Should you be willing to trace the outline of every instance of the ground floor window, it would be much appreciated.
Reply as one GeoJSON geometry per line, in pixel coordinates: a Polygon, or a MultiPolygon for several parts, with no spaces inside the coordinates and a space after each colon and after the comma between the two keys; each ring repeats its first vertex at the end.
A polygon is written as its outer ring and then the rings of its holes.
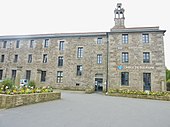
{"type": "Polygon", "coordinates": [[[41,82],[45,82],[46,80],[46,71],[41,71],[41,82]]]}
{"type": "Polygon", "coordinates": [[[16,70],[12,70],[12,77],[11,75],[12,80],[15,80],[16,78],[16,73],[17,71],[16,70]]]}
{"type": "Polygon", "coordinates": [[[129,86],[129,72],[121,72],[121,85],[124,86],[129,86]]]}
{"type": "Polygon", "coordinates": [[[0,70],[0,80],[2,80],[3,72],[3,70],[0,70]]]}
{"type": "Polygon", "coordinates": [[[57,83],[62,83],[63,81],[63,71],[58,71],[57,74],[57,83]]]}
{"type": "Polygon", "coordinates": [[[29,80],[30,80],[31,74],[31,70],[26,70],[26,79],[29,80]]]}

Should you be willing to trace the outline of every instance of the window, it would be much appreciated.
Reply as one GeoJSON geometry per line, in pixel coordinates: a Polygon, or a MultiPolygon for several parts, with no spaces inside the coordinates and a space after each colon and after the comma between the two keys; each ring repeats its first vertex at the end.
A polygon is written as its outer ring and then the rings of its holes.
{"type": "Polygon", "coordinates": [[[57,83],[62,83],[63,81],[63,71],[58,71],[57,74],[57,83]]]}
{"type": "Polygon", "coordinates": [[[18,55],[14,55],[14,63],[17,63],[18,61],[18,55]]]}
{"type": "Polygon", "coordinates": [[[82,65],[77,65],[77,76],[81,76],[82,74],[82,65]]]}
{"type": "Polygon", "coordinates": [[[102,44],[102,38],[97,38],[97,44],[102,44]]]}
{"type": "Polygon", "coordinates": [[[150,53],[148,52],[143,52],[143,63],[150,63],[150,53]]]}
{"type": "Polygon", "coordinates": [[[29,54],[28,57],[28,63],[32,63],[32,54],[29,54]]]}
{"type": "Polygon", "coordinates": [[[49,39],[45,39],[44,44],[44,48],[48,48],[49,44],[49,39]]]}
{"type": "Polygon", "coordinates": [[[97,62],[98,64],[102,64],[102,54],[97,54],[97,62]]]}
{"type": "Polygon", "coordinates": [[[30,80],[31,74],[31,70],[26,70],[26,79],[29,80],[30,80]]]}
{"type": "Polygon", "coordinates": [[[64,41],[60,41],[59,44],[59,50],[63,51],[64,49],[64,41]]]}
{"type": "Polygon", "coordinates": [[[28,47],[33,48],[34,48],[34,45],[35,41],[34,40],[30,40],[30,46],[28,47]]]}
{"type": "Polygon", "coordinates": [[[76,86],[80,86],[80,84],[78,83],[76,83],[76,86]]]}
{"type": "Polygon", "coordinates": [[[46,80],[46,71],[41,71],[41,82],[45,82],[46,80]]]}
{"type": "Polygon", "coordinates": [[[77,58],[82,58],[83,56],[83,47],[78,47],[77,56],[77,58]]]}
{"type": "Polygon", "coordinates": [[[43,63],[47,63],[48,62],[48,58],[47,54],[43,54],[43,63]]]}
{"type": "Polygon", "coordinates": [[[16,70],[12,70],[12,77],[11,75],[12,80],[15,80],[16,78],[16,73],[17,71],[16,70]]]}
{"type": "Polygon", "coordinates": [[[128,57],[128,52],[122,52],[122,63],[128,63],[129,58],[128,57]]]}
{"type": "Polygon", "coordinates": [[[16,48],[19,48],[20,44],[20,41],[18,39],[16,42],[16,48]]]}
{"type": "Polygon", "coordinates": [[[144,86],[144,91],[147,90],[151,91],[151,73],[143,73],[143,81],[144,85],[143,88],[144,86]]]}
{"type": "Polygon", "coordinates": [[[0,80],[2,80],[3,72],[3,70],[0,70],[0,80]]]}
{"type": "Polygon", "coordinates": [[[121,85],[124,86],[129,86],[129,72],[121,72],[121,85]]]}
{"type": "Polygon", "coordinates": [[[143,43],[149,43],[149,34],[142,34],[142,39],[143,43]]]}
{"type": "Polygon", "coordinates": [[[5,59],[5,55],[1,55],[1,62],[3,63],[5,59]]]}
{"type": "Polygon", "coordinates": [[[7,48],[7,41],[4,41],[3,44],[3,48],[7,48]]]}
{"type": "Polygon", "coordinates": [[[128,42],[128,34],[122,34],[122,42],[123,44],[127,44],[128,42]]]}
{"type": "Polygon", "coordinates": [[[58,59],[58,66],[63,66],[63,56],[59,56],[58,59]]]}

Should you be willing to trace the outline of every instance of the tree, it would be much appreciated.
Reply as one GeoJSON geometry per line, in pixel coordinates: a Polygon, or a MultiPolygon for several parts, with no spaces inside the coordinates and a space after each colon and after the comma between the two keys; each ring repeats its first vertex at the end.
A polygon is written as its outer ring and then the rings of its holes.
{"type": "Polygon", "coordinates": [[[166,69],[166,82],[169,78],[170,80],[170,70],[166,69]]]}

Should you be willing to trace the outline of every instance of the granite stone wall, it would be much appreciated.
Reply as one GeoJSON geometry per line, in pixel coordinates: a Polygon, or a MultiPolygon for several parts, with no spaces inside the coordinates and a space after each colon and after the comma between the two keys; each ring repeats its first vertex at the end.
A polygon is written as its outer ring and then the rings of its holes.
{"type": "Polygon", "coordinates": [[[19,106],[31,104],[42,102],[50,101],[55,100],[57,100],[61,98],[61,93],[57,92],[52,92],[54,93],[40,93],[28,94],[12,95],[8,95],[0,94],[0,109],[9,108],[13,108],[19,106]]]}
{"type": "Polygon", "coordinates": [[[26,79],[26,70],[31,70],[31,75],[30,80],[34,80],[40,86],[44,86],[49,85],[56,88],[76,90],[85,90],[90,88],[94,89],[96,84],[95,79],[98,78],[102,79],[103,90],[107,89],[106,88],[107,66],[107,55],[108,57],[108,83],[109,88],[124,89],[124,88],[128,89],[143,90],[143,73],[151,73],[151,91],[165,91],[165,67],[164,48],[164,44],[163,40],[164,32],[160,30],[156,27],[157,28],[141,28],[136,33],[136,29],[133,30],[129,29],[124,29],[125,33],[122,29],[106,33],[107,32],[99,33],[80,33],[76,34],[72,33],[71,35],[67,36],[67,34],[57,35],[53,35],[56,37],[49,37],[49,35],[43,35],[40,37],[34,38],[34,36],[30,36],[29,38],[9,39],[11,40],[6,39],[8,43],[6,48],[2,47],[4,40],[0,40],[0,55],[4,54],[5,58],[4,63],[0,62],[0,70],[3,70],[3,74],[2,79],[5,79],[6,77],[11,78],[12,70],[17,70],[15,83],[19,85],[19,79],[26,79]],[[129,86],[121,86],[121,72],[129,72],[129,86]],[[129,52],[129,63],[122,63],[122,52],[129,52]],[[143,63],[143,52],[150,52],[150,63],[143,63]],[[146,32],[149,36],[149,43],[142,43],[142,34],[146,32]],[[122,44],[122,34],[128,34],[128,44],[122,44]],[[62,77],[61,82],[57,82],[57,72],[62,70],[63,74],[62,77]],[[76,72],[77,70],[77,65],[82,65],[82,75],[78,76],[76,72]],[[81,58],[77,57],[78,50],[79,46],[83,48],[83,53],[81,58]],[[63,66],[58,66],[58,59],[59,55],[63,57],[63,66]],[[97,63],[97,54],[102,54],[102,63],[100,64],[97,63]],[[46,71],[45,81],[41,81],[41,71],[46,71]],[[43,63],[43,54],[47,54],[48,58],[47,63],[43,63]],[[64,41],[64,46],[63,50],[59,50],[60,41],[64,41]],[[49,39],[48,47],[44,47],[44,43],[45,39],[49,39]],[[30,40],[34,40],[34,44],[33,48],[29,48],[30,40]],[[14,54],[18,54],[18,62],[14,63],[14,54]],[[28,54],[32,54],[32,62],[28,63],[28,54]],[[16,40],[20,40],[20,44],[19,48],[16,48],[16,40]],[[102,38],[102,43],[100,44],[97,43],[98,38],[102,38]],[[122,66],[122,69],[118,69],[118,66],[122,66]],[[107,51],[107,43],[109,48],[107,51]]]}

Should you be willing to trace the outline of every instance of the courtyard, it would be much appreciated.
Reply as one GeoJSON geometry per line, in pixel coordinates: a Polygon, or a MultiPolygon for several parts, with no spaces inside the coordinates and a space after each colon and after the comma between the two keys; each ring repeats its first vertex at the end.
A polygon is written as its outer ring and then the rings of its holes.
{"type": "Polygon", "coordinates": [[[82,92],[78,92],[62,91],[62,96],[61,100],[52,101],[48,102],[24,106],[4,110],[0,110],[0,127],[170,127],[170,102],[166,101],[149,100],[141,99],[137,99],[117,97],[106,96],[99,93],[89,94],[85,94],[82,92]]]}

